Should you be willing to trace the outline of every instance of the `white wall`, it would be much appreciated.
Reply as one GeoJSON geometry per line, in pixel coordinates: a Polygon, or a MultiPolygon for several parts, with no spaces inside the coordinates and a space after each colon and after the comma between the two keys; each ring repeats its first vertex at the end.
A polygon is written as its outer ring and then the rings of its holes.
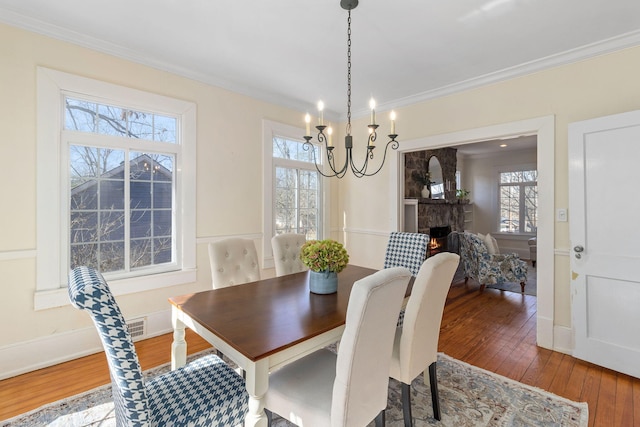
{"type": "MultiPolygon", "coordinates": [[[[211,283],[207,247],[208,242],[224,236],[239,235],[253,237],[260,252],[262,247],[262,120],[266,118],[291,125],[302,126],[303,114],[214,87],[107,55],[0,24],[0,84],[2,88],[0,100],[0,157],[4,159],[0,174],[0,196],[2,203],[0,214],[0,324],[4,325],[0,334],[0,378],[94,351],[99,349],[95,331],[87,314],[68,306],[37,311],[33,309],[36,278],[35,261],[38,254],[36,244],[36,211],[48,207],[36,205],[36,67],[40,66],[197,103],[197,186],[196,190],[197,283],[118,297],[118,301],[127,319],[146,315],[152,335],[170,330],[168,297],[208,289],[211,283]]],[[[266,277],[273,271],[264,271],[266,277]]]]}

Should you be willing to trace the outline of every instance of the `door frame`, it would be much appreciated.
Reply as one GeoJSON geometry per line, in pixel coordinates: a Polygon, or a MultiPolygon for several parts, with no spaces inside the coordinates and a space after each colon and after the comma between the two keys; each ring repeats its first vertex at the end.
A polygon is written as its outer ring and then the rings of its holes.
{"type": "Polygon", "coordinates": [[[555,227],[554,216],[555,186],[555,115],[541,117],[415,139],[402,142],[395,153],[395,159],[390,161],[391,199],[397,202],[391,212],[391,223],[396,225],[398,231],[402,229],[404,190],[404,171],[403,166],[405,153],[422,150],[449,147],[495,139],[508,138],[527,135],[537,135],[538,188],[545,189],[538,192],[538,219],[537,242],[537,310],[536,335],[537,345],[549,349],[554,349],[554,295],[555,291],[554,270],[555,255],[554,246],[555,227]]]}

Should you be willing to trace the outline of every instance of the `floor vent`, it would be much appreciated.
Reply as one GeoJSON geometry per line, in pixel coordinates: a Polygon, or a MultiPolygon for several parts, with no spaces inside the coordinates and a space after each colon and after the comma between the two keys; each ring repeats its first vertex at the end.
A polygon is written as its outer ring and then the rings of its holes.
{"type": "Polygon", "coordinates": [[[138,319],[133,319],[127,322],[127,326],[130,334],[133,340],[135,341],[146,338],[147,333],[146,322],[146,318],[140,318],[138,319]]]}

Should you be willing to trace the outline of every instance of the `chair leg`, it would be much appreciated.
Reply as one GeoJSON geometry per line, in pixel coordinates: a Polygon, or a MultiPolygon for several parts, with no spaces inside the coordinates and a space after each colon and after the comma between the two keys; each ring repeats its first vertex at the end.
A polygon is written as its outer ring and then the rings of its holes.
{"type": "Polygon", "coordinates": [[[523,294],[524,292],[525,286],[525,282],[520,282],[521,287],[522,291],[523,294]]]}
{"type": "Polygon", "coordinates": [[[407,427],[412,427],[413,423],[412,423],[411,400],[411,388],[410,384],[401,383],[401,394],[403,410],[404,426],[407,427]]]}
{"type": "Polygon", "coordinates": [[[467,277],[469,276],[465,277],[464,283],[467,284],[469,277],[467,277]]]}
{"type": "Polygon", "coordinates": [[[485,287],[485,284],[481,284],[479,290],[480,292],[484,291],[485,287]]]}
{"type": "Polygon", "coordinates": [[[271,427],[272,423],[272,412],[268,410],[266,408],[264,409],[267,419],[267,426],[270,427],[271,427]]]}
{"type": "Polygon", "coordinates": [[[434,418],[439,421],[441,420],[441,414],[439,402],[438,388],[437,381],[436,366],[436,362],[433,362],[429,367],[430,386],[431,390],[433,411],[434,413],[434,418]]]}
{"type": "Polygon", "coordinates": [[[386,420],[385,419],[385,411],[384,409],[376,416],[375,421],[375,426],[378,427],[385,427],[386,420]]]}

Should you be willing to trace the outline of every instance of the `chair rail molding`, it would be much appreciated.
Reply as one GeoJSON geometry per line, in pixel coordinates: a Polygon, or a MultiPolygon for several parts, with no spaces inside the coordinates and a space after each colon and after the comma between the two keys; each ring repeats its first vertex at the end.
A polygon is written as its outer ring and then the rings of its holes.
{"type": "Polygon", "coordinates": [[[0,261],[9,261],[23,259],[36,258],[37,252],[35,249],[26,249],[24,250],[20,250],[0,251],[0,261]]]}

